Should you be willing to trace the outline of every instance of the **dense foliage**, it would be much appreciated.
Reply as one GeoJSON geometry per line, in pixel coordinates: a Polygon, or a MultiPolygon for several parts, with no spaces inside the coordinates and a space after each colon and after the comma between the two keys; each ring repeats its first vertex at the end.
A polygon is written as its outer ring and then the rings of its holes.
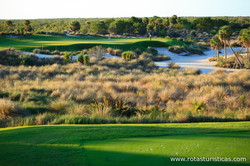
{"type": "Polygon", "coordinates": [[[148,17],[141,18],[135,17],[128,18],[124,18],[82,19],[40,19],[29,21],[31,20],[0,20],[0,32],[5,33],[13,33],[22,34],[31,32],[36,33],[55,33],[64,33],[70,29],[73,33],[84,34],[104,34],[127,35],[153,35],[158,36],[183,37],[187,38],[188,37],[192,38],[195,34],[194,32],[190,33],[192,30],[196,30],[198,32],[207,32],[208,34],[212,34],[216,33],[221,26],[229,25],[237,34],[240,29],[246,28],[250,26],[250,21],[249,17],[179,17],[175,15],[171,17],[160,17],[156,16],[148,18],[148,17]]]}

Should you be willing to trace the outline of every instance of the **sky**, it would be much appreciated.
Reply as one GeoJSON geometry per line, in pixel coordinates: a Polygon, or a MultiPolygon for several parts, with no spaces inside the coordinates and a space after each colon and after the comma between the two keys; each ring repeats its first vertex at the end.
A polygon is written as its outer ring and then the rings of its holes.
{"type": "Polygon", "coordinates": [[[0,19],[29,19],[52,18],[89,18],[126,17],[134,16],[139,17],[147,17],[158,16],[165,17],[174,15],[183,16],[250,16],[250,0],[0,0],[0,19]]]}

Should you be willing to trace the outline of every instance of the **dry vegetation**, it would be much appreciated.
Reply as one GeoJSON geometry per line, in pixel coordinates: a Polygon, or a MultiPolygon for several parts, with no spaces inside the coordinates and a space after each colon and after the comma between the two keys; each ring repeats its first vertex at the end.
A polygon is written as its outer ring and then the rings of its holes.
{"type": "MultiPolygon", "coordinates": [[[[225,59],[221,56],[218,57],[216,56],[209,58],[210,63],[212,61],[216,61],[216,62],[215,66],[225,68],[238,68],[242,67],[237,63],[235,56],[231,56],[233,55],[230,56],[226,59],[225,59]]],[[[238,57],[243,64],[243,68],[248,69],[250,69],[250,61],[248,57],[246,56],[238,55],[238,57]]]]}
{"type": "Polygon", "coordinates": [[[76,63],[65,65],[56,64],[52,65],[36,67],[16,66],[0,66],[0,97],[5,99],[0,99],[2,125],[14,126],[18,125],[41,124],[82,123],[139,123],[162,122],[185,122],[208,121],[220,121],[249,120],[250,104],[250,95],[249,91],[250,87],[250,75],[249,71],[245,70],[228,74],[222,71],[217,71],[207,75],[198,75],[197,70],[189,69],[181,71],[169,69],[157,69],[149,59],[127,61],[120,59],[109,59],[98,61],[91,59],[92,66],[86,66],[76,63]],[[19,110],[19,114],[14,114],[12,110],[19,110]]]}

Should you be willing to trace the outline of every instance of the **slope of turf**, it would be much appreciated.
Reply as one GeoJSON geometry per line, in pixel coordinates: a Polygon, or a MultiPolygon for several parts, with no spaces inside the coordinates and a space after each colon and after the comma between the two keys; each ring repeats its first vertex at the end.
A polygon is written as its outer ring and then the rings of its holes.
{"type": "Polygon", "coordinates": [[[184,43],[180,41],[169,39],[159,38],[155,38],[151,41],[147,38],[112,38],[110,39],[102,37],[74,37],[62,36],[42,35],[35,35],[31,36],[27,36],[15,38],[6,37],[2,36],[0,38],[0,49],[4,49],[9,47],[13,47],[17,49],[28,51],[37,48],[44,48],[54,50],[58,49],[64,51],[80,50],[89,48],[98,45],[102,45],[107,47],[118,48],[124,50],[135,49],[137,48],[144,49],[148,47],[166,47],[170,45],[183,45],[184,43]]]}
{"type": "Polygon", "coordinates": [[[1,165],[72,165],[100,166],[105,165],[110,166],[114,165],[125,166],[129,165],[133,166],[148,165],[202,165],[225,165],[229,166],[233,165],[238,166],[250,164],[249,140],[250,134],[250,122],[231,122],[229,123],[203,123],[181,124],[157,124],[135,125],[73,125],[51,126],[41,126],[9,128],[0,129],[0,161],[1,165]],[[249,159],[243,162],[171,162],[169,157],[245,157],[249,159]]]}

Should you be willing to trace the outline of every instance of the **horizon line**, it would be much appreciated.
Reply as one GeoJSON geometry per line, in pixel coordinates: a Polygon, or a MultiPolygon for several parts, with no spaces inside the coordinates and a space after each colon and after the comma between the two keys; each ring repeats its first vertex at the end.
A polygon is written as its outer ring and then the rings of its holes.
{"type": "MultiPolygon", "coordinates": [[[[48,19],[48,20],[51,19],[111,19],[128,18],[134,17],[141,18],[146,18],[144,17],[150,18],[157,17],[164,18],[168,18],[173,16],[160,16],[154,15],[156,16],[146,16],[142,17],[138,16],[132,16],[116,17],[63,17],[47,18],[0,18],[0,20],[27,20],[27,19],[31,20],[48,19]]],[[[180,16],[176,15],[179,17],[207,17],[215,18],[218,17],[250,17],[250,16],[180,16]]]]}

